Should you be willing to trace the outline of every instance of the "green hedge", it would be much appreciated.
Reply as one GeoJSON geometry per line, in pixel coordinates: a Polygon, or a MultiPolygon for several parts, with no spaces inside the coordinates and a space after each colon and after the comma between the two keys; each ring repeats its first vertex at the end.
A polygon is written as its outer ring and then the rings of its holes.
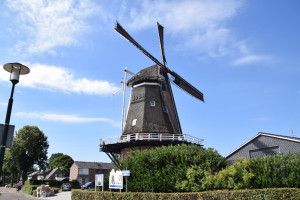
{"type": "Polygon", "coordinates": [[[48,185],[51,187],[56,187],[60,188],[63,183],[70,183],[72,187],[72,188],[76,189],[80,189],[81,187],[78,181],[76,180],[70,181],[72,182],[66,181],[59,181],[50,179],[42,180],[33,180],[31,179],[26,181],[26,185],[39,185],[39,186],[43,184],[48,185]]]}
{"type": "Polygon", "coordinates": [[[22,186],[22,191],[27,194],[32,195],[33,195],[33,191],[39,187],[39,185],[34,185],[24,184],[26,185],[22,186]]]}
{"type": "Polygon", "coordinates": [[[280,188],[278,189],[266,189],[246,190],[242,190],[224,191],[226,190],[218,191],[212,191],[193,193],[147,193],[127,192],[129,193],[121,192],[98,192],[92,191],[72,190],[72,200],[120,200],[166,200],[227,200],[237,200],[235,199],[244,200],[278,200],[276,199],[285,200],[300,200],[300,189],[294,188],[280,188]]]}
{"type": "Polygon", "coordinates": [[[183,192],[195,192],[190,190],[189,191],[190,186],[184,187],[179,183],[185,182],[189,182],[186,176],[187,170],[192,167],[197,168],[194,170],[204,172],[195,177],[197,179],[201,179],[206,174],[213,174],[225,168],[228,164],[226,160],[215,150],[211,148],[206,149],[195,145],[184,145],[168,146],[163,146],[159,148],[140,151],[131,151],[129,156],[124,159],[121,163],[120,169],[130,169],[131,174],[128,178],[128,187],[129,191],[138,192],[156,192],[160,193],[183,192]]]}
{"type": "Polygon", "coordinates": [[[29,179],[31,180],[27,180],[26,183],[26,184],[31,185],[43,185],[41,184],[49,185],[50,187],[57,186],[55,187],[59,187],[64,183],[71,183],[68,181],[60,181],[49,179],[39,180],[35,180],[29,179]]]}
{"type": "Polygon", "coordinates": [[[290,154],[286,155],[280,154],[264,157],[258,157],[254,159],[250,159],[240,158],[235,160],[235,163],[220,171],[214,174],[208,174],[198,179],[196,175],[201,171],[190,168],[187,172],[188,181],[189,185],[185,185],[183,181],[180,186],[187,191],[197,192],[201,191],[231,189],[239,190],[244,189],[280,188],[300,188],[300,154],[290,154]],[[189,188],[190,185],[194,186],[189,188]]]}

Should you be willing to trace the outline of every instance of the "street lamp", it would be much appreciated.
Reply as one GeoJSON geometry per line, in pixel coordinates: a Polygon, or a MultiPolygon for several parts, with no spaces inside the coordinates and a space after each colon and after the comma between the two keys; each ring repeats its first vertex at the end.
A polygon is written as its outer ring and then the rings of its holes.
{"type": "Polygon", "coordinates": [[[8,63],[3,66],[3,67],[7,72],[11,73],[10,78],[11,83],[12,81],[12,88],[10,98],[8,102],[7,112],[6,115],[3,133],[1,135],[2,140],[0,148],[0,175],[2,175],[3,159],[4,159],[5,149],[7,144],[6,143],[8,132],[9,125],[12,107],[13,101],[13,95],[15,86],[19,81],[19,76],[22,75],[28,74],[30,71],[31,70],[27,67],[19,63],[8,63]]]}

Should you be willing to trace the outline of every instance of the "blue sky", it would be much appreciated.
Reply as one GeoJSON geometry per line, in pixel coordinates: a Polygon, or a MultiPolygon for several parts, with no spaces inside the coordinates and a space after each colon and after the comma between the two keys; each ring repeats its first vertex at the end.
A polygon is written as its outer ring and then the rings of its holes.
{"type": "MultiPolygon", "coordinates": [[[[47,156],[59,152],[69,155],[76,161],[95,161],[106,162],[110,161],[106,154],[99,152],[99,139],[121,135],[121,122],[122,94],[111,95],[120,89],[125,67],[134,72],[155,64],[113,30],[116,20],[146,49],[160,61],[160,52],[156,24],[158,20],[165,28],[165,50],[167,66],[179,74],[204,93],[206,102],[202,103],[176,87],[173,90],[182,127],[184,133],[204,139],[203,146],[215,148],[221,155],[225,156],[258,133],[263,132],[300,137],[300,38],[300,2],[295,0],[285,1],[262,0],[245,1],[233,0],[213,1],[189,0],[181,1],[151,0],[135,1],[101,0],[43,0],[12,0],[0,2],[0,66],[12,62],[19,62],[29,67],[32,71],[27,75],[21,76],[20,82],[16,87],[11,123],[15,125],[17,130],[26,125],[36,125],[46,134],[50,145],[47,156]]],[[[0,119],[4,122],[11,85],[8,72],[0,69],[0,119]]]]}

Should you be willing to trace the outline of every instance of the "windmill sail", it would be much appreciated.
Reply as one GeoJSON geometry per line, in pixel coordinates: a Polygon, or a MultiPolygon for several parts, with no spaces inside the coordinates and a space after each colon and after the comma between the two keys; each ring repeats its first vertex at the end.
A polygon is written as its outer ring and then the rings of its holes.
{"type": "MultiPolygon", "coordinates": [[[[169,117],[173,125],[176,134],[182,134],[182,131],[179,118],[176,107],[175,101],[173,95],[172,89],[170,84],[170,80],[167,73],[164,74],[165,80],[163,83],[162,90],[162,94],[165,104],[167,108],[169,117]]],[[[158,31],[159,35],[159,40],[161,53],[162,61],[163,65],[166,66],[166,60],[164,50],[164,44],[163,33],[164,27],[162,26],[157,22],[158,31]]]]}
{"type": "MultiPolygon", "coordinates": [[[[173,71],[172,71],[154,57],[132,38],[118,22],[116,22],[116,25],[115,30],[119,33],[129,41],[147,56],[166,71],[172,75],[175,79],[173,82],[182,89],[196,98],[204,102],[204,100],[203,93],[202,93],[185,80],[183,78],[173,71]]],[[[163,28],[158,28],[161,29],[163,28]]],[[[164,58],[164,53],[163,56],[164,58]]]]}
{"type": "Polygon", "coordinates": [[[162,95],[169,117],[174,129],[176,135],[177,134],[182,134],[182,131],[178,115],[174,99],[171,86],[170,84],[170,80],[167,74],[164,75],[165,79],[165,80],[162,86],[162,95]]]}
{"type": "Polygon", "coordinates": [[[164,27],[162,26],[157,22],[159,36],[160,46],[161,52],[162,62],[165,67],[166,65],[166,60],[164,50],[164,46],[163,33],[164,27]]]}
{"type": "Polygon", "coordinates": [[[116,22],[115,31],[116,31],[121,35],[135,46],[143,53],[152,60],[158,65],[164,68],[167,68],[162,64],[153,56],[147,51],[137,42],[136,42],[118,22],[116,22]]]}
{"type": "Polygon", "coordinates": [[[193,96],[198,99],[204,102],[204,100],[203,93],[201,92],[185,80],[175,72],[173,71],[168,72],[174,77],[173,83],[180,87],[181,88],[185,91],[193,96]]]}

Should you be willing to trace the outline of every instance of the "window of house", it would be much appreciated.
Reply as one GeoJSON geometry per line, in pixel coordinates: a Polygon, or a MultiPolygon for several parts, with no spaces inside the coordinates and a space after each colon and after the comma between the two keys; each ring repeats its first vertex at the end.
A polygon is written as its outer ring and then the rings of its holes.
{"type": "Polygon", "coordinates": [[[81,186],[83,183],[82,182],[82,178],[81,179],[79,176],[78,181],[81,186]]]}
{"type": "Polygon", "coordinates": [[[87,169],[79,169],[79,175],[89,175],[89,170],[87,169]]]}

